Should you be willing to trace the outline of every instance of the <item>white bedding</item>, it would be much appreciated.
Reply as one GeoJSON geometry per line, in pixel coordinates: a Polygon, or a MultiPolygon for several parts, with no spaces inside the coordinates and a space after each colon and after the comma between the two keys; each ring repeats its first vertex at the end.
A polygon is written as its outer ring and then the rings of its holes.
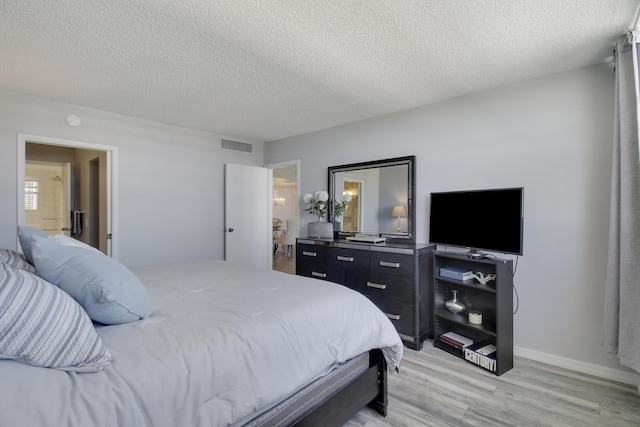
{"type": "Polygon", "coordinates": [[[114,358],[113,363],[98,373],[74,373],[34,367],[8,360],[0,360],[0,426],[155,426],[225,426],[237,423],[256,411],[280,400],[329,369],[333,364],[343,362],[372,348],[382,348],[391,369],[398,365],[402,355],[402,342],[390,321],[367,298],[343,286],[294,275],[236,266],[223,261],[201,261],[194,263],[162,266],[134,271],[149,290],[154,309],[150,318],[129,324],[97,327],[98,332],[114,358]]]}

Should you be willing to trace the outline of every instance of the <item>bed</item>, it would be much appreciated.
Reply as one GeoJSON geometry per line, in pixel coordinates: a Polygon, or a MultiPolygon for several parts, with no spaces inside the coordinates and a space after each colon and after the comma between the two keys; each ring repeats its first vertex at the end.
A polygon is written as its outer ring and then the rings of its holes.
{"type": "MultiPolygon", "coordinates": [[[[102,352],[101,366],[93,372],[54,369],[32,366],[22,360],[0,360],[0,425],[61,426],[196,426],[341,425],[363,406],[370,405],[386,416],[386,371],[397,371],[402,355],[402,342],[389,320],[367,298],[343,286],[273,271],[248,268],[223,261],[208,260],[133,270],[148,294],[152,310],[146,318],[113,325],[92,324],[111,359],[105,363],[106,353],[102,352]]],[[[67,249],[74,257],[62,257],[64,266],[70,265],[80,249],[67,249]]],[[[19,278],[27,275],[16,267],[6,267],[7,271],[19,278]]],[[[35,262],[37,273],[45,276],[46,265],[35,262]]],[[[0,311],[0,335],[2,331],[2,315],[0,311]]]]}

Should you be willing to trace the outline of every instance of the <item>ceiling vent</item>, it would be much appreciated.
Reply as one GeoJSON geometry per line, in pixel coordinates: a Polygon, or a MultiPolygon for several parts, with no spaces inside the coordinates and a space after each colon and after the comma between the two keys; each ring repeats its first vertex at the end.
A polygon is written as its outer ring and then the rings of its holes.
{"type": "Polygon", "coordinates": [[[227,149],[238,151],[247,152],[251,153],[252,151],[252,144],[235,141],[232,140],[222,139],[222,148],[227,149]]]}

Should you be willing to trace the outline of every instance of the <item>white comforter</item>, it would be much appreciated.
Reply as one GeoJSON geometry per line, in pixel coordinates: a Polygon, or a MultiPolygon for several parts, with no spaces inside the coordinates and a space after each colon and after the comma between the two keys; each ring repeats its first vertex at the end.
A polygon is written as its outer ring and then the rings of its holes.
{"type": "Polygon", "coordinates": [[[240,422],[255,411],[280,400],[329,369],[333,364],[343,362],[372,348],[382,348],[391,368],[396,368],[402,355],[402,343],[390,321],[365,297],[340,285],[281,273],[235,266],[223,261],[202,261],[194,263],[155,267],[135,271],[150,292],[154,308],[151,318],[129,324],[99,327],[98,332],[114,357],[114,362],[99,373],[72,373],[33,367],[8,360],[0,360],[0,426],[135,426],[225,426],[240,422]]]}

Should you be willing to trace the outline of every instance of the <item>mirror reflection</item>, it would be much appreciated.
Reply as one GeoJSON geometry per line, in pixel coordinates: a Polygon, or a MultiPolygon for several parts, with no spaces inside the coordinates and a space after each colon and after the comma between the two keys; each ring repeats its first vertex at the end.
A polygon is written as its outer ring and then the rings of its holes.
{"type": "MultiPolygon", "coordinates": [[[[361,213],[360,204],[361,182],[348,180],[343,180],[343,192],[342,190],[343,200],[347,201],[347,206],[344,212],[342,220],[343,231],[358,232],[361,221],[359,214],[361,213]]],[[[340,223],[340,218],[336,218],[336,222],[340,223]]]]}
{"type": "Polygon", "coordinates": [[[400,158],[330,167],[329,172],[330,199],[335,203],[346,202],[346,207],[340,216],[330,210],[330,219],[334,224],[336,230],[346,235],[358,232],[367,233],[376,233],[389,238],[412,238],[414,234],[413,227],[413,180],[414,156],[400,158]]]}

